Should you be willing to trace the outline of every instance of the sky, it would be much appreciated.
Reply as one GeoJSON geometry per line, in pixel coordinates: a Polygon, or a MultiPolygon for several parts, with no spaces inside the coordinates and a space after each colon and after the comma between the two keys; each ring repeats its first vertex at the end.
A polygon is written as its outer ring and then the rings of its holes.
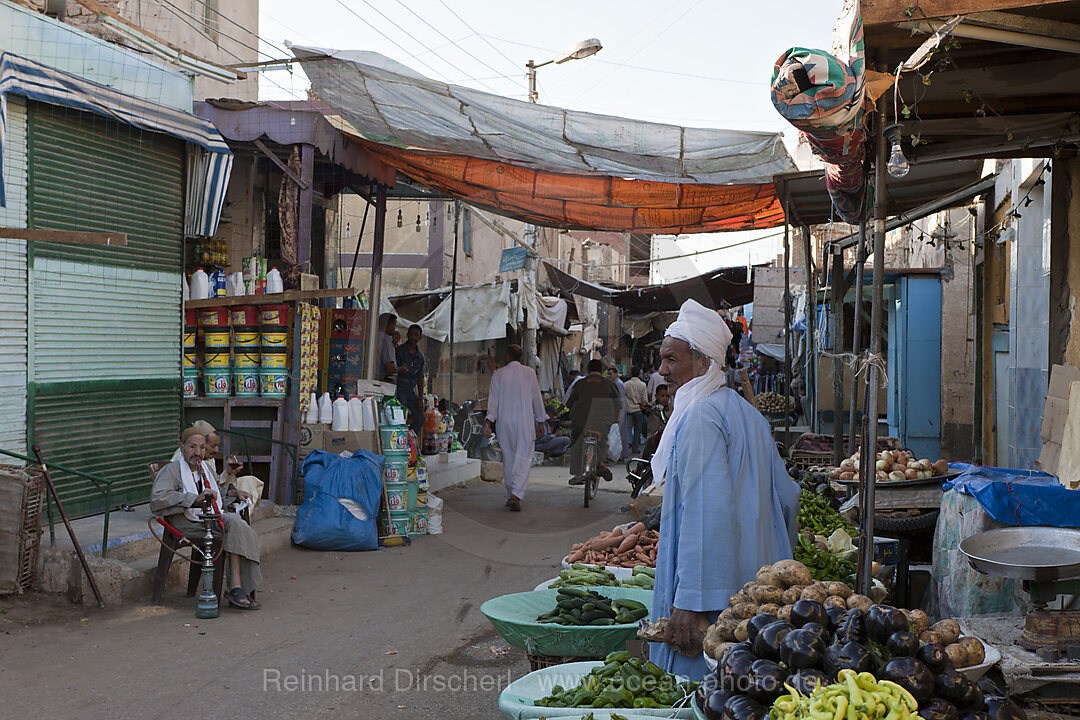
{"type": "MultiPolygon", "coordinates": [[[[544,62],[582,39],[598,38],[604,49],[592,57],[537,69],[540,103],[580,110],[696,127],[783,132],[786,145],[793,150],[796,133],[772,107],[768,89],[773,62],[790,46],[830,48],[833,24],[842,7],[842,0],[758,0],[752,3],[729,0],[619,0],[552,0],[542,3],[481,0],[260,0],[260,48],[268,58],[286,58],[285,42],[340,50],[357,49],[379,52],[433,78],[524,100],[527,96],[525,62],[544,62]]],[[[297,66],[261,74],[260,99],[302,99],[309,84],[297,66]]],[[[705,254],[691,261],[702,272],[725,265],[731,258],[742,264],[753,249],[741,245],[739,250],[705,254]]],[[[678,241],[691,252],[705,247],[746,241],[740,232],[678,241]]]]}

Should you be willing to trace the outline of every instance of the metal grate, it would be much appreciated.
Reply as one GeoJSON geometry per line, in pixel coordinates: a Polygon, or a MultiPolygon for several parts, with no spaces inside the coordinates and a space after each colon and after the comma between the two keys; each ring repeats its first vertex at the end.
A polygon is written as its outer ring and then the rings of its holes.
{"type": "Polygon", "coordinates": [[[18,564],[17,584],[20,593],[32,587],[42,534],[41,517],[46,488],[43,475],[37,467],[27,471],[28,479],[23,499],[18,564]]]}
{"type": "Polygon", "coordinates": [[[19,594],[29,589],[33,583],[41,536],[41,515],[46,486],[40,470],[14,465],[0,465],[0,475],[3,479],[3,501],[6,505],[4,527],[0,528],[0,535],[6,540],[2,555],[12,563],[0,579],[0,592],[19,594]]]}

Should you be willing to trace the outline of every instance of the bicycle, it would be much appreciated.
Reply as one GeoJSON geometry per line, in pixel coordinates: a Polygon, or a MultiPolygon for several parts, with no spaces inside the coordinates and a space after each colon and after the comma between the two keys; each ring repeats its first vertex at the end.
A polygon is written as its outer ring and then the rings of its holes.
{"type": "Polygon", "coordinates": [[[586,430],[584,434],[582,453],[582,472],[584,495],[584,507],[588,508],[598,489],[600,478],[599,472],[601,463],[601,447],[600,443],[602,436],[598,432],[586,430]]]}

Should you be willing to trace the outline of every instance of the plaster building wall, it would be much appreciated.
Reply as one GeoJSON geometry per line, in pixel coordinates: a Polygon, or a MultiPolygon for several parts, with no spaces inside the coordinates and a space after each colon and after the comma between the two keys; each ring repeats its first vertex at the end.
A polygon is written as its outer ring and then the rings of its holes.
{"type": "MultiPolygon", "coordinates": [[[[205,60],[221,65],[258,62],[259,0],[182,0],[166,3],[161,0],[100,0],[102,4],[133,24],[162,39],[205,60]]],[[[193,97],[197,100],[226,97],[249,101],[258,100],[258,73],[248,73],[247,78],[236,82],[225,82],[202,76],[195,76],[193,97]]],[[[91,34],[107,39],[116,39],[125,44],[130,44],[122,35],[100,23],[95,14],[72,0],[68,1],[65,21],[91,34]]]]}

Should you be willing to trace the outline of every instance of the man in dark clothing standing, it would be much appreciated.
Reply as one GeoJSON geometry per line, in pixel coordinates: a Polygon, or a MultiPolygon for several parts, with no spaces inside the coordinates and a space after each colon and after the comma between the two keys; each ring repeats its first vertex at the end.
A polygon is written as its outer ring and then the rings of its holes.
{"type": "Polygon", "coordinates": [[[406,342],[396,347],[396,361],[398,366],[396,398],[407,409],[409,426],[420,440],[425,419],[421,397],[423,390],[423,377],[425,360],[417,345],[422,337],[422,330],[419,325],[414,324],[408,329],[406,342]]]}
{"type": "MultiPolygon", "coordinates": [[[[588,374],[575,383],[566,402],[570,412],[572,440],[570,451],[571,461],[571,485],[583,484],[582,471],[582,453],[585,431],[593,431],[600,435],[600,457],[606,456],[607,435],[612,424],[618,422],[622,409],[622,402],[614,383],[602,375],[603,365],[601,361],[594,359],[587,364],[588,374]]],[[[612,479],[610,471],[602,463],[598,473],[608,481],[612,479]]]]}

